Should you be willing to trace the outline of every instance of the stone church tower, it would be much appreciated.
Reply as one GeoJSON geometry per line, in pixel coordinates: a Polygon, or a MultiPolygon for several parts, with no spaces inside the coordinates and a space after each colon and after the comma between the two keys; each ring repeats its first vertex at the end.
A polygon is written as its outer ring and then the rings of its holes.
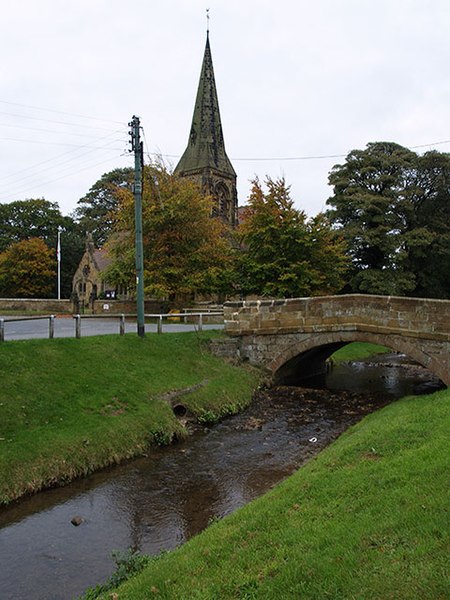
{"type": "Polygon", "coordinates": [[[178,164],[175,169],[174,173],[194,180],[200,185],[203,192],[212,196],[214,203],[212,214],[221,218],[232,226],[237,225],[237,199],[236,174],[226,153],[225,148],[211,54],[208,32],[197,94],[188,145],[178,164]]]}

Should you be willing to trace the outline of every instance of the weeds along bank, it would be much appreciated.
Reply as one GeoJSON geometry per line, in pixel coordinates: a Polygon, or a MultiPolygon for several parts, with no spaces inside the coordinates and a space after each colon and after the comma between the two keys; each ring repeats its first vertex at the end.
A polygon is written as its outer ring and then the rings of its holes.
{"type": "Polygon", "coordinates": [[[210,354],[207,348],[208,340],[221,334],[217,332],[147,335],[143,340],[134,335],[72,339],[34,340],[4,343],[0,347],[0,368],[2,379],[0,391],[0,503],[5,504],[24,495],[47,487],[64,483],[125,459],[144,454],[151,444],[166,444],[187,434],[186,427],[175,417],[172,406],[178,399],[199,421],[210,422],[243,409],[249,403],[260,376],[257,370],[234,366],[210,354]]]}
{"type": "Polygon", "coordinates": [[[321,598],[379,600],[441,599],[450,597],[448,577],[450,538],[448,471],[450,416],[450,393],[449,389],[427,396],[404,398],[366,417],[306,465],[267,494],[207,529],[176,550],[151,559],[149,565],[114,592],[110,590],[100,597],[131,600],[158,599],[230,599],[235,598],[276,599],[321,598]]]}

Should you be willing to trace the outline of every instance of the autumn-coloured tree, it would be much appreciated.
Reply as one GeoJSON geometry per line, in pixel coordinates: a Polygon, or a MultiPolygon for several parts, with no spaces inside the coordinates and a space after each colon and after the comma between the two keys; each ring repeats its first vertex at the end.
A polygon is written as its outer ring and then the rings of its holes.
{"type": "MultiPolygon", "coordinates": [[[[203,196],[195,182],[172,175],[163,165],[149,165],[144,167],[143,207],[143,233],[145,294],[153,297],[166,298],[174,295],[213,294],[225,292],[229,285],[231,274],[231,247],[227,237],[225,225],[217,219],[211,217],[211,198],[203,196]]],[[[124,187],[118,191],[119,204],[115,232],[108,244],[110,254],[114,261],[105,274],[108,280],[119,285],[133,286],[135,277],[134,199],[130,190],[124,187]]]]}
{"type": "MultiPolygon", "coordinates": [[[[52,248],[56,254],[58,228],[61,235],[62,258],[61,263],[61,289],[62,297],[69,298],[72,288],[72,282],[73,276],[83,254],[85,245],[85,233],[70,216],[63,216],[57,203],[48,201],[43,198],[21,200],[0,204],[0,252],[6,250],[10,245],[23,240],[28,240],[32,238],[39,238],[43,240],[48,248],[52,248]]],[[[55,277],[52,296],[57,296],[57,281],[55,277]]]]}
{"type": "Polygon", "coordinates": [[[238,232],[242,249],[240,255],[238,268],[241,291],[243,295],[254,294],[275,297],[293,297],[328,294],[337,292],[342,288],[347,264],[342,237],[332,230],[325,216],[321,214],[310,220],[303,211],[296,209],[290,195],[290,191],[283,178],[273,181],[269,176],[265,182],[265,189],[258,179],[253,180],[248,206],[244,213],[243,220],[238,232]]]}
{"type": "Polygon", "coordinates": [[[56,270],[55,257],[53,251],[49,249],[43,240],[39,238],[32,238],[14,243],[0,254],[0,296],[7,297],[40,298],[51,297],[56,277],[56,270]]]}

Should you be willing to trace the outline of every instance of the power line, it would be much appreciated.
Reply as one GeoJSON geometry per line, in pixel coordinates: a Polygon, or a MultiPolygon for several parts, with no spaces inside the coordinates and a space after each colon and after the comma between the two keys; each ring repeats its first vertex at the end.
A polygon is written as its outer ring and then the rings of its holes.
{"type": "Polygon", "coordinates": [[[231,160],[238,161],[251,161],[255,162],[260,161],[289,161],[312,160],[326,159],[337,158],[341,158],[347,156],[346,154],[336,154],[332,155],[327,155],[305,156],[283,157],[248,157],[234,158],[231,160]]]}
{"type": "Polygon", "coordinates": [[[144,128],[141,125],[141,129],[145,146],[146,150],[145,155],[147,155],[149,158],[150,154],[149,149],[146,137],[144,128]]]}
{"type": "MultiPolygon", "coordinates": [[[[61,161],[51,164],[51,165],[37,171],[35,170],[29,174],[14,181],[13,184],[15,188],[22,183],[40,176],[44,173],[58,168],[59,172],[72,171],[74,167],[74,163],[78,165],[86,164],[85,157],[93,152],[92,150],[80,155],[61,161]]],[[[4,183],[0,186],[4,189],[9,188],[12,184],[4,183]]],[[[111,148],[110,151],[114,152],[114,155],[117,156],[117,150],[111,148]]],[[[92,159],[90,157],[87,162],[90,163],[92,159]]]]}
{"type": "MultiPolygon", "coordinates": [[[[0,127],[9,127],[21,129],[29,131],[38,131],[48,133],[52,133],[60,135],[67,135],[81,137],[90,137],[95,139],[99,139],[99,135],[90,135],[86,133],[81,133],[71,132],[60,130],[53,130],[41,128],[31,127],[27,127],[19,125],[13,124],[4,123],[0,123],[0,127]]],[[[121,133],[121,130],[115,130],[114,133],[121,133]]]]}
{"type": "MultiPolygon", "coordinates": [[[[29,143],[45,145],[69,146],[76,148],[83,148],[87,146],[83,145],[79,145],[70,143],[60,142],[54,142],[38,140],[19,139],[13,138],[8,138],[4,137],[0,139],[0,141],[10,141],[23,143],[29,143]]],[[[91,147],[100,150],[106,148],[101,146],[95,147],[91,147]]],[[[126,143],[125,140],[117,139],[116,142],[122,142],[126,143]]],[[[122,148],[117,149],[118,152],[124,149],[122,148]]]]}
{"type": "MultiPolygon", "coordinates": [[[[236,162],[241,161],[255,162],[270,161],[291,161],[314,160],[341,158],[345,158],[349,152],[341,154],[315,155],[303,156],[288,156],[281,157],[277,156],[269,157],[232,157],[231,160],[236,162]]],[[[408,146],[409,149],[413,149],[429,147],[440,145],[449,144],[450,140],[441,141],[418,145],[408,146]]],[[[167,158],[180,158],[181,154],[162,154],[154,152],[147,152],[145,153],[149,156],[161,156],[167,158]]]]}
{"type": "MultiPolygon", "coordinates": [[[[116,153],[108,159],[100,161],[94,164],[90,164],[84,168],[73,171],[65,175],[49,180],[45,181],[45,185],[56,182],[60,180],[74,175],[87,170],[108,162],[118,157],[116,153]]],[[[25,188],[21,188],[13,191],[13,192],[0,196],[0,200],[6,199],[28,191],[36,188],[36,185],[25,188]]]]}
{"type": "Polygon", "coordinates": [[[25,119],[45,122],[65,125],[73,127],[102,130],[107,131],[112,131],[109,128],[87,125],[64,121],[60,121],[52,119],[47,119],[43,118],[17,114],[3,111],[0,111],[0,114],[17,118],[21,119],[25,119]]]}
{"type": "MultiPolygon", "coordinates": [[[[71,149],[47,159],[34,164],[15,172],[1,178],[0,181],[10,179],[24,172],[28,173],[49,162],[51,162],[56,166],[75,160],[93,152],[98,148],[92,147],[89,142],[82,146],[71,149]],[[88,149],[88,152],[83,153],[79,156],[75,156],[61,163],[60,159],[71,154],[79,153],[83,149],[88,149]]],[[[109,134],[98,138],[98,141],[102,141],[107,139],[114,134],[109,134]]],[[[114,143],[119,140],[111,140],[107,146],[112,143],[114,143]]]]}
{"type": "MultiPolygon", "coordinates": [[[[323,159],[335,158],[339,158],[347,156],[347,154],[337,154],[335,155],[306,156],[288,157],[242,157],[240,158],[232,157],[231,160],[236,161],[285,161],[306,160],[323,159]]],[[[146,154],[149,156],[161,156],[165,158],[180,158],[181,155],[168,154],[164,154],[153,152],[154,153],[147,152],[146,154]]]]}
{"type": "Polygon", "coordinates": [[[89,116],[81,114],[73,113],[52,109],[30,105],[18,103],[2,100],[0,100],[0,103],[9,105],[16,106],[49,112],[82,118],[118,124],[126,126],[125,122],[108,119],[97,117],[89,116]]]}
{"type": "Polygon", "coordinates": [[[427,147],[439,145],[449,144],[450,142],[450,140],[443,140],[445,141],[440,141],[427,144],[424,144],[412,146],[408,147],[411,149],[427,147]]]}

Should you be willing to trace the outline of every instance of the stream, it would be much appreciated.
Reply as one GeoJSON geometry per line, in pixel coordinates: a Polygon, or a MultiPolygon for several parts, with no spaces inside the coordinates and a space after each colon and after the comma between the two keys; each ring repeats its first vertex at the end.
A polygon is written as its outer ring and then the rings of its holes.
{"type": "Polygon", "coordinates": [[[249,409],[212,427],[198,427],[187,440],[166,448],[156,449],[146,457],[100,472],[61,488],[45,491],[0,510],[0,600],[64,600],[78,597],[86,588],[105,581],[115,569],[111,551],[130,548],[150,555],[174,548],[202,530],[213,520],[227,515],[265,492],[297,469],[363,416],[404,395],[433,392],[443,385],[422,367],[406,365],[406,358],[398,355],[383,355],[377,360],[338,365],[325,377],[305,381],[304,387],[280,387],[260,391],[249,409]],[[79,526],[74,526],[71,521],[78,516],[79,526]]]}

